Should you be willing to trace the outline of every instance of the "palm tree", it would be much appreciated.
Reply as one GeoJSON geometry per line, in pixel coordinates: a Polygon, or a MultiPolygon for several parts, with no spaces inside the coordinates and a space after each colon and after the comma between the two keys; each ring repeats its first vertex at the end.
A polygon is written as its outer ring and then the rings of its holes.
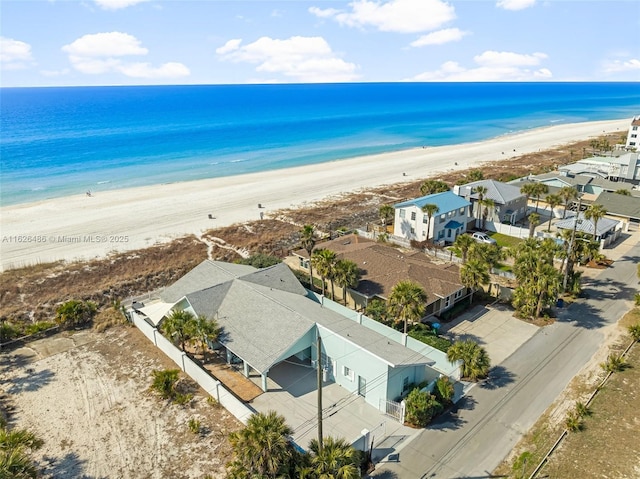
{"type": "Polygon", "coordinates": [[[591,204],[584,213],[584,217],[588,220],[592,220],[594,229],[593,234],[593,239],[595,242],[597,235],[597,222],[607,214],[607,210],[603,206],[599,204],[591,204]]]}
{"type": "Polygon", "coordinates": [[[331,479],[354,479],[360,477],[360,472],[358,466],[358,458],[355,450],[345,439],[339,438],[327,437],[323,439],[323,445],[320,449],[318,440],[314,439],[310,442],[309,449],[311,453],[310,463],[308,467],[300,471],[300,479],[306,478],[331,479]]]}
{"type": "Polygon", "coordinates": [[[212,319],[211,320],[202,315],[199,315],[194,319],[192,331],[193,335],[192,339],[196,346],[200,346],[202,350],[202,356],[204,362],[206,351],[210,342],[214,342],[218,340],[220,333],[220,329],[218,326],[216,321],[212,319]]]}
{"type": "Polygon", "coordinates": [[[391,205],[386,204],[380,206],[379,210],[379,214],[381,221],[382,225],[385,229],[386,233],[386,227],[389,220],[394,218],[395,210],[391,205]]]}
{"type": "Polygon", "coordinates": [[[476,381],[487,376],[490,369],[490,360],[486,350],[473,340],[467,340],[465,341],[457,341],[447,350],[447,357],[450,362],[458,361],[462,361],[462,377],[472,381],[476,381]]]}
{"type": "Polygon", "coordinates": [[[532,190],[533,194],[536,198],[536,204],[535,211],[537,214],[540,199],[543,194],[547,194],[549,190],[548,185],[541,183],[533,183],[534,186],[533,186],[532,190]]]}
{"type": "Polygon", "coordinates": [[[407,326],[409,321],[416,322],[422,318],[426,309],[427,294],[419,284],[409,280],[397,282],[390,294],[388,304],[388,312],[395,317],[396,322],[404,322],[404,334],[407,334],[407,326]]]}
{"type": "Polygon", "coordinates": [[[301,244],[303,248],[307,253],[309,257],[310,284],[311,292],[314,288],[313,281],[313,269],[311,259],[312,253],[316,243],[315,234],[315,227],[309,224],[305,224],[300,232],[301,236],[301,244]]]}
{"type": "Polygon", "coordinates": [[[420,186],[420,190],[423,195],[428,195],[436,193],[449,191],[449,186],[445,182],[438,180],[427,180],[420,186]]]}
{"type": "Polygon", "coordinates": [[[526,197],[526,202],[528,206],[528,204],[531,196],[534,196],[535,190],[535,183],[531,182],[532,183],[527,183],[521,186],[520,190],[521,194],[525,195],[526,197]]]}
{"type": "Polygon", "coordinates": [[[337,257],[336,259],[336,253],[327,249],[320,249],[313,253],[311,260],[322,279],[322,295],[325,296],[325,283],[327,279],[331,279],[333,285],[333,274],[337,257]]]}
{"type": "Polygon", "coordinates": [[[335,282],[342,288],[343,296],[343,302],[345,306],[347,305],[346,294],[347,288],[354,288],[358,285],[361,275],[360,269],[356,263],[352,261],[344,259],[340,259],[335,263],[334,274],[335,282]]]}
{"type": "Polygon", "coordinates": [[[493,209],[495,206],[495,201],[489,198],[486,198],[481,201],[481,203],[483,207],[481,228],[484,230],[487,217],[488,217],[490,209],[493,209]]]}
{"type": "Polygon", "coordinates": [[[490,280],[488,265],[476,259],[474,259],[469,261],[460,268],[460,279],[462,284],[470,290],[469,301],[471,306],[473,299],[473,292],[482,284],[488,284],[490,280]]]}
{"type": "Polygon", "coordinates": [[[425,213],[426,213],[428,218],[427,225],[427,234],[426,239],[428,240],[429,239],[431,220],[433,216],[433,215],[439,212],[439,207],[435,204],[426,204],[420,209],[425,213]]]}
{"type": "Polygon", "coordinates": [[[546,201],[550,208],[550,216],[549,220],[548,229],[547,231],[550,232],[551,223],[554,216],[553,210],[562,203],[562,198],[557,194],[550,194],[546,196],[546,201]]]}
{"type": "Polygon", "coordinates": [[[473,189],[473,190],[477,195],[478,197],[476,202],[477,208],[476,214],[475,215],[478,221],[481,217],[482,203],[483,205],[484,196],[487,192],[488,191],[486,187],[482,186],[478,186],[473,189]]]}
{"type": "Polygon", "coordinates": [[[535,230],[535,227],[540,224],[540,215],[537,213],[531,213],[528,218],[529,222],[529,238],[532,238],[535,230]]]}
{"type": "Polygon", "coordinates": [[[472,246],[475,242],[471,236],[467,234],[458,235],[454,242],[454,246],[459,249],[462,256],[462,262],[466,263],[467,259],[467,255],[472,246]]]}
{"type": "Polygon", "coordinates": [[[287,437],[294,431],[286,424],[283,416],[279,415],[273,410],[267,413],[256,413],[248,419],[246,427],[229,435],[229,439],[233,452],[233,459],[228,465],[230,478],[234,479],[257,478],[272,478],[289,477],[295,456],[293,448],[287,437]]]}
{"type": "Polygon", "coordinates": [[[167,318],[162,321],[161,327],[164,334],[170,337],[174,342],[178,342],[183,352],[185,351],[185,343],[192,337],[195,318],[193,314],[186,310],[174,310],[167,318]]]}
{"type": "Polygon", "coordinates": [[[559,190],[558,194],[563,201],[564,206],[563,219],[565,219],[566,215],[566,211],[568,207],[569,202],[577,198],[578,196],[578,191],[574,188],[569,186],[565,186],[559,190]]]}
{"type": "Polygon", "coordinates": [[[535,312],[535,318],[539,318],[543,307],[546,305],[552,304],[559,292],[561,284],[561,277],[559,272],[554,268],[552,264],[541,264],[535,271],[534,275],[535,287],[538,299],[535,312]]]}

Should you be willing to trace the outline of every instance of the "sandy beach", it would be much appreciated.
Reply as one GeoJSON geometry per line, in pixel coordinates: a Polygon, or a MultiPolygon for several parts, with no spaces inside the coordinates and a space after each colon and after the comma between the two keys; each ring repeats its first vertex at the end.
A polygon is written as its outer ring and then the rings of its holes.
{"type": "Polygon", "coordinates": [[[429,148],[422,148],[301,167],[244,175],[102,192],[89,197],[83,192],[77,195],[0,208],[1,226],[1,270],[43,262],[102,257],[113,251],[124,251],[142,248],[189,234],[199,235],[205,230],[260,218],[261,213],[266,217],[276,210],[309,204],[330,196],[362,189],[431,177],[436,178],[443,172],[480,166],[487,161],[505,160],[523,154],[551,148],[574,141],[596,137],[606,132],[627,132],[630,119],[557,125],[531,130],[480,142],[429,148]]]}

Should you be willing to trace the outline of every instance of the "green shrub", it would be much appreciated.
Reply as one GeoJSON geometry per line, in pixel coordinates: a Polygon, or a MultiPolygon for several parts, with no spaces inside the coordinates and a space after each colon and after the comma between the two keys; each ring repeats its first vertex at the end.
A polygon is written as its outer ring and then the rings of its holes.
{"type": "Polygon", "coordinates": [[[18,328],[10,323],[6,322],[2,322],[0,325],[0,342],[8,341],[15,338],[21,336],[18,328]]]}
{"type": "Polygon", "coordinates": [[[195,434],[199,434],[201,430],[201,423],[198,419],[194,418],[190,418],[188,422],[188,426],[191,432],[195,434]]]}
{"type": "Polygon", "coordinates": [[[442,411],[443,407],[437,400],[435,396],[427,392],[421,392],[418,388],[414,388],[409,394],[406,399],[406,406],[405,421],[410,425],[417,427],[424,427],[428,425],[434,416],[438,414],[442,411]]]}
{"type": "Polygon", "coordinates": [[[584,426],[584,422],[582,417],[578,415],[575,411],[572,411],[567,414],[565,421],[566,428],[572,432],[577,432],[583,429],[584,426]]]}
{"type": "Polygon", "coordinates": [[[242,259],[236,262],[239,264],[248,265],[252,266],[256,268],[264,268],[275,265],[281,262],[281,259],[275,256],[265,254],[261,253],[257,253],[250,256],[250,257],[242,259]]]}
{"type": "Polygon", "coordinates": [[[468,301],[462,301],[457,303],[450,309],[444,312],[439,316],[442,321],[446,322],[451,320],[459,315],[468,309],[469,305],[468,301]]]}
{"type": "Polygon", "coordinates": [[[443,337],[438,336],[429,326],[422,324],[415,324],[409,332],[409,336],[415,339],[446,353],[451,345],[451,341],[443,337]]]}
{"type": "Polygon", "coordinates": [[[156,370],[152,371],[153,378],[153,382],[151,386],[151,389],[157,392],[164,399],[173,399],[176,393],[176,383],[177,383],[180,371],[176,368],[171,370],[164,370],[160,371],[156,370]]]}
{"type": "Polygon", "coordinates": [[[206,401],[207,401],[208,404],[213,407],[216,408],[220,407],[220,404],[218,400],[211,396],[208,396],[206,401]]]}
{"type": "Polygon", "coordinates": [[[618,372],[624,370],[626,366],[626,363],[622,355],[619,355],[612,353],[607,358],[606,362],[600,364],[600,365],[604,371],[613,373],[614,372],[618,372]]]}
{"type": "Polygon", "coordinates": [[[60,305],[56,310],[56,315],[55,320],[57,324],[67,327],[77,327],[91,322],[97,311],[97,307],[95,303],[87,301],[70,300],[60,305]]]}
{"type": "Polygon", "coordinates": [[[591,415],[591,411],[587,405],[581,402],[577,402],[575,405],[575,412],[578,416],[582,418],[591,415]]]}
{"type": "Polygon", "coordinates": [[[27,325],[24,330],[24,335],[31,335],[39,333],[39,332],[47,330],[56,326],[55,322],[47,321],[43,321],[32,324],[27,325]]]}
{"type": "Polygon", "coordinates": [[[453,384],[447,376],[440,376],[436,382],[434,390],[434,394],[440,403],[445,406],[451,404],[454,395],[455,389],[453,384]]]}
{"type": "Polygon", "coordinates": [[[635,342],[640,341],[640,323],[637,324],[628,326],[628,331],[630,335],[633,339],[635,342]]]}

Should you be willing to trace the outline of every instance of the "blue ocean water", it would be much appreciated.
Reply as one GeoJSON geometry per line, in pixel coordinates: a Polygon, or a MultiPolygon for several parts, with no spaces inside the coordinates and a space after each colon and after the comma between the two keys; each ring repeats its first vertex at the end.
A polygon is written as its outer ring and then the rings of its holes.
{"type": "Polygon", "coordinates": [[[629,118],[640,113],[640,89],[638,83],[371,83],[361,84],[231,85],[118,87],[0,88],[1,154],[0,202],[3,206],[71,194],[255,172],[418,147],[460,143],[491,138],[512,132],[558,123],[629,118]]]}

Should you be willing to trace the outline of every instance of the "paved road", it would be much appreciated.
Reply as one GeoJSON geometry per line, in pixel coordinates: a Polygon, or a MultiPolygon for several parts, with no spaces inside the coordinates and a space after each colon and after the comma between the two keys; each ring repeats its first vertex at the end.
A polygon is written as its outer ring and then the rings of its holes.
{"type": "Polygon", "coordinates": [[[522,436],[562,391],[568,383],[595,354],[603,339],[600,328],[615,322],[630,308],[630,302],[637,289],[636,265],[640,260],[640,243],[636,245],[610,267],[588,283],[585,288],[588,298],[575,303],[561,313],[559,320],[551,326],[543,328],[495,370],[487,383],[475,386],[452,413],[447,415],[421,433],[400,451],[398,463],[380,464],[371,477],[418,479],[435,478],[452,479],[459,478],[476,479],[492,477],[491,473],[511,450],[522,436]]]}

